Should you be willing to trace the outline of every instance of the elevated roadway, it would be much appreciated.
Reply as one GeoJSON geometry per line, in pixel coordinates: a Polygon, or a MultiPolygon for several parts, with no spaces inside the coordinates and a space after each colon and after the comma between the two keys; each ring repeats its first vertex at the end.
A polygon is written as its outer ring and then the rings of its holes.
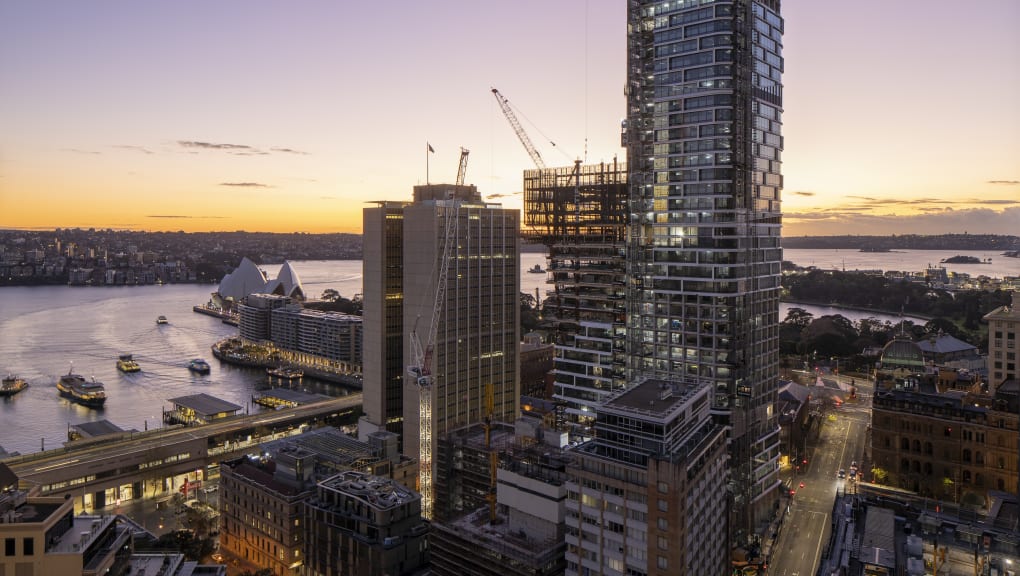
{"type": "Polygon", "coordinates": [[[140,498],[167,498],[174,493],[196,487],[218,471],[218,462],[258,451],[261,443],[300,433],[308,428],[355,417],[363,396],[358,393],[291,408],[227,418],[198,426],[158,428],[142,432],[131,432],[68,443],[62,448],[8,458],[2,461],[18,476],[22,488],[39,488],[40,495],[51,496],[68,495],[76,499],[76,509],[89,511],[140,498]]]}

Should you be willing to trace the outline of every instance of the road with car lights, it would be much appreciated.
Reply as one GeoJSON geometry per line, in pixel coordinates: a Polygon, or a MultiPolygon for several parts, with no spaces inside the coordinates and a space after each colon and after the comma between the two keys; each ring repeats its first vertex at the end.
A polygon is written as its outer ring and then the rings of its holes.
{"type": "Polygon", "coordinates": [[[801,467],[799,474],[793,475],[785,487],[791,495],[788,512],[769,566],[769,574],[781,576],[814,576],[817,572],[823,552],[827,548],[832,530],[831,521],[834,502],[837,495],[855,490],[857,479],[851,477],[851,463],[858,464],[858,477],[866,472],[865,451],[871,408],[870,404],[871,388],[857,379],[857,398],[849,399],[850,377],[823,378],[822,385],[836,393],[845,400],[829,413],[822,415],[823,420],[818,437],[809,450],[808,464],[801,467]],[[847,478],[838,478],[840,468],[847,470],[847,478]]]}

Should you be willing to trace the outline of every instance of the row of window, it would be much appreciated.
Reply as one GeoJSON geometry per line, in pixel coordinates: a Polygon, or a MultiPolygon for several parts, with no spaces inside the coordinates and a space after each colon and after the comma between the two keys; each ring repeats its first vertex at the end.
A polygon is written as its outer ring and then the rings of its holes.
{"type": "MultiPolygon", "coordinates": [[[[17,555],[16,546],[17,538],[11,537],[6,537],[4,543],[4,555],[7,557],[12,557],[17,555]]],[[[22,537],[22,556],[34,556],[34,537],[22,537]]]]}

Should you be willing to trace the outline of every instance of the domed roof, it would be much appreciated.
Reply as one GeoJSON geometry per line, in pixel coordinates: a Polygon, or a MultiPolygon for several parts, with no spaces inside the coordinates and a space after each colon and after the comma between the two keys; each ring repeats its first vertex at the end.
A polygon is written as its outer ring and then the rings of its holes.
{"type": "Polygon", "coordinates": [[[288,261],[285,262],[281,269],[277,278],[268,282],[263,290],[266,293],[288,296],[295,299],[304,300],[305,297],[302,285],[299,277],[288,261]]]}
{"type": "Polygon", "coordinates": [[[252,261],[245,257],[234,271],[224,276],[219,285],[217,293],[223,300],[232,299],[238,301],[250,294],[258,292],[262,292],[267,282],[267,278],[264,272],[255,265],[252,261]]]}
{"type": "Polygon", "coordinates": [[[883,366],[888,367],[896,366],[909,367],[920,367],[924,365],[923,351],[916,343],[904,338],[896,338],[886,344],[881,355],[881,362],[883,366]]]}

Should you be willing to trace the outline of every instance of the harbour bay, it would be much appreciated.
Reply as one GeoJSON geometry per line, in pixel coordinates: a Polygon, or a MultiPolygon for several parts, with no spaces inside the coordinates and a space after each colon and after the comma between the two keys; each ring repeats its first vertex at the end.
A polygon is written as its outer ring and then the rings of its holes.
{"type": "MultiPolygon", "coordinates": [[[[0,445],[8,451],[26,453],[60,446],[66,439],[68,425],[106,419],[126,430],[141,430],[161,425],[161,410],[171,408],[168,399],[203,392],[242,406],[244,410],[254,412],[262,409],[251,403],[251,393],[268,385],[264,371],[222,364],[211,357],[211,344],[238,331],[215,318],[193,313],[192,306],[206,302],[216,285],[178,284],[158,286],[118,287],[7,287],[0,289],[0,370],[26,378],[31,387],[15,396],[0,400],[0,445]],[[85,408],[58,397],[54,382],[70,369],[72,361],[75,373],[104,382],[109,398],[103,410],[85,408]],[[118,355],[130,352],[143,368],[138,374],[121,374],[115,366],[118,355]],[[198,357],[207,358],[212,366],[210,375],[195,375],[186,368],[189,360],[198,357]],[[166,315],[170,323],[157,327],[156,316],[166,315]]],[[[994,259],[991,265],[946,265],[948,270],[999,277],[1020,275],[1020,260],[982,252],[906,251],[883,253],[801,249],[787,250],[784,258],[800,265],[831,269],[872,269],[921,271],[927,264],[958,254],[994,259]]],[[[330,287],[349,299],[362,291],[361,260],[291,262],[310,296],[316,297],[330,287]]],[[[546,298],[546,275],[527,272],[536,264],[545,267],[544,253],[524,253],[521,257],[521,292],[546,298]]],[[[867,317],[896,321],[894,316],[830,308],[781,304],[780,319],[791,305],[801,307],[816,315],[840,313],[854,321],[867,317]]],[[[300,386],[310,391],[336,396],[350,392],[342,387],[305,379],[300,386]]],[[[262,267],[274,277],[279,265],[262,267]]]]}

